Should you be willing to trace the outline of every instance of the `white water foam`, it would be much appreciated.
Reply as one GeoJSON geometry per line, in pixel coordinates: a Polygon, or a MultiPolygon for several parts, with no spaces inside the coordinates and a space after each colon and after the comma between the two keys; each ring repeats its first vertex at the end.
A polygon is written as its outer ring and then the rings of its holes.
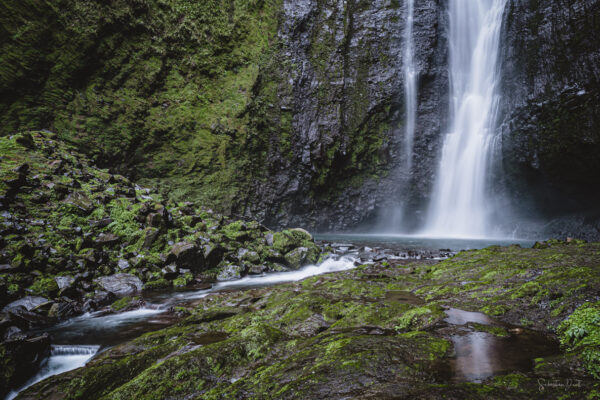
{"type": "Polygon", "coordinates": [[[440,165],[423,234],[434,237],[467,238],[482,238],[490,235],[490,218],[493,213],[493,202],[487,194],[488,178],[495,142],[496,119],[499,100],[498,90],[499,74],[498,60],[501,24],[506,0],[451,0],[449,8],[450,28],[451,128],[445,139],[440,165]]]}
{"type": "Polygon", "coordinates": [[[160,314],[167,311],[164,309],[157,309],[142,308],[134,310],[115,314],[103,315],[99,312],[91,313],[87,313],[64,322],[56,326],[58,328],[62,328],[70,326],[77,327],[78,329],[100,327],[98,328],[107,329],[114,328],[122,325],[145,320],[150,316],[160,314]]]}
{"type": "Polygon", "coordinates": [[[205,297],[212,293],[225,289],[230,289],[240,287],[255,287],[286,283],[299,281],[309,277],[334,272],[349,270],[355,268],[355,258],[345,256],[338,259],[332,258],[328,258],[318,265],[310,265],[295,271],[291,271],[275,273],[270,273],[259,276],[250,276],[231,281],[220,282],[209,289],[191,293],[183,293],[177,296],[189,299],[196,299],[205,297]]]}
{"type": "Polygon", "coordinates": [[[100,346],[92,345],[53,345],[51,348],[51,356],[45,363],[37,374],[29,380],[19,389],[11,392],[7,395],[6,400],[12,400],[22,391],[35,384],[51,376],[67,372],[84,366],[98,351],[100,346]]]}

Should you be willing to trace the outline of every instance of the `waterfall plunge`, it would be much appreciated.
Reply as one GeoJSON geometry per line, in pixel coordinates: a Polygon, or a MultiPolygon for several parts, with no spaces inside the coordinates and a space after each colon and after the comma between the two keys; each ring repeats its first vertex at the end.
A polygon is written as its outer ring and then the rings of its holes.
{"type": "Polygon", "coordinates": [[[482,237],[490,235],[489,221],[493,203],[486,194],[487,177],[492,156],[498,101],[497,87],[499,78],[498,61],[500,31],[506,0],[449,0],[450,30],[451,128],[445,139],[441,160],[425,227],[423,234],[440,237],[482,237]]]}
{"type": "Polygon", "coordinates": [[[414,14],[414,0],[407,0],[407,10],[406,27],[404,31],[403,71],[405,83],[406,125],[405,126],[405,147],[406,169],[410,173],[412,167],[415,126],[417,106],[418,75],[414,60],[414,42],[413,38],[414,14]]]}

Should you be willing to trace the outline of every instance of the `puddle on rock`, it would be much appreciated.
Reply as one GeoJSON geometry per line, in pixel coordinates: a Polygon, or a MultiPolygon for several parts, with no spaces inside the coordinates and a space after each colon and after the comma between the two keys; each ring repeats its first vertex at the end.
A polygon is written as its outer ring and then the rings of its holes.
{"type": "Polygon", "coordinates": [[[535,358],[552,356],[560,353],[559,345],[557,341],[546,335],[527,329],[508,329],[510,335],[503,337],[474,329],[474,325],[470,323],[509,328],[509,326],[497,322],[485,314],[454,309],[448,309],[445,321],[451,325],[456,326],[451,335],[456,357],[450,361],[451,368],[454,381],[480,382],[493,376],[513,372],[532,372],[535,358]]]}
{"type": "Polygon", "coordinates": [[[385,301],[394,301],[414,305],[421,305],[425,302],[420,298],[409,292],[405,291],[388,291],[385,295],[385,301]]]}
{"type": "Polygon", "coordinates": [[[464,325],[470,322],[479,323],[481,324],[492,325],[496,324],[493,319],[485,314],[477,312],[470,312],[458,309],[451,308],[446,311],[447,318],[444,321],[452,325],[464,325]]]}

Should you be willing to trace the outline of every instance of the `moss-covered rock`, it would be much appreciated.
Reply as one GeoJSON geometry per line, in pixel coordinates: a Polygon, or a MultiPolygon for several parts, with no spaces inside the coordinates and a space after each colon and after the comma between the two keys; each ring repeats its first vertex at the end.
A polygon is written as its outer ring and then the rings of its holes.
{"type": "Polygon", "coordinates": [[[65,398],[137,398],[160,399],[166,396],[212,399],[231,398],[265,399],[344,398],[406,398],[525,399],[578,398],[599,389],[600,383],[595,375],[594,352],[597,347],[597,302],[584,302],[594,298],[597,282],[583,273],[568,275],[570,279],[549,279],[576,265],[580,268],[596,268],[600,257],[599,244],[571,244],[560,242],[543,248],[532,249],[494,247],[482,250],[463,252],[451,259],[436,264],[415,262],[408,265],[416,273],[406,274],[407,265],[362,265],[351,271],[309,278],[301,282],[276,287],[217,294],[201,299],[195,307],[186,309],[187,317],[172,327],[148,334],[104,353],[86,367],[38,384],[25,392],[25,396],[51,396],[59,393],[65,398]],[[492,303],[507,309],[493,325],[469,322],[463,328],[492,334],[481,336],[510,342],[524,330],[511,323],[514,319],[530,318],[538,329],[549,334],[556,326],[564,346],[562,354],[535,360],[536,368],[510,366],[515,369],[479,383],[461,382],[455,378],[452,336],[461,332],[445,321],[447,307],[477,310],[492,303]],[[566,307],[548,306],[538,290],[528,290],[536,280],[551,295],[561,289],[566,307]],[[133,369],[121,376],[119,372],[128,364],[133,369]],[[587,372],[576,369],[579,362],[586,364],[587,372]],[[552,383],[571,382],[566,388],[552,383]],[[168,350],[157,352],[167,344],[168,350]]]}
{"type": "MultiPolygon", "coordinates": [[[[125,177],[94,166],[88,158],[76,152],[74,147],[56,139],[54,134],[46,132],[30,132],[9,137],[0,137],[0,193],[3,211],[0,215],[0,265],[9,265],[0,271],[0,289],[7,293],[0,297],[0,307],[27,294],[32,294],[56,300],[64,296],[83,303],[87,293],[94,289],[94,285],[121,296],[141,289],[144,283],[147,290],[174,286],[186,286],[194,281],[194,276],[201,273],[213,278],[223,272],[227,265],[240,264],[240,269],[235,277],[243,276],[250,269],[244,265],[254,265],[269,270],[276,246],[266,242],[265,235],[276,235],[254,221],[236,221],[190,202],[177,202],[168,200],[151,189],[138,186],[125,177]],[[121,288],[102,284],[126,275],[129,281],[121,288]],[[59,287],[57,280],[64,283],[64,276],[70,276],[68,287],[59,287]]],[[[289,252],[303,246],[311,250],[302,261],[311,262],[321,253],[309,233],[291,232],[284,248],[289,252]]]]}

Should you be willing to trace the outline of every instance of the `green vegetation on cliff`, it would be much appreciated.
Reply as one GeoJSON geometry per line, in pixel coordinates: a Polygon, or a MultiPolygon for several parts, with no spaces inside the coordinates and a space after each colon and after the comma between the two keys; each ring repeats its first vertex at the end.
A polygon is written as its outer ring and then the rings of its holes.
{"type": "Polygon", "coordinates": [[[210,203],[228,211],[247,186],[251,175],[258,171],[248,167],[251,158],[261,156],[248,150],[257,135],[247,114],[261,65],[268,60],[275,45],[281,0],[217,0],[199,1],[181,0],[115,1],[111,2],[71,0],[50,1],[8,0],[0,8],[0,98],[0,135],[7,135],[19,130],[49,128],[59,133],[59,137],[76,144],[97,162],[141,178],[147,178],[167,191],[175,190],[171,197],[181,199],[192,197],[203,204],[210,203]]]}

